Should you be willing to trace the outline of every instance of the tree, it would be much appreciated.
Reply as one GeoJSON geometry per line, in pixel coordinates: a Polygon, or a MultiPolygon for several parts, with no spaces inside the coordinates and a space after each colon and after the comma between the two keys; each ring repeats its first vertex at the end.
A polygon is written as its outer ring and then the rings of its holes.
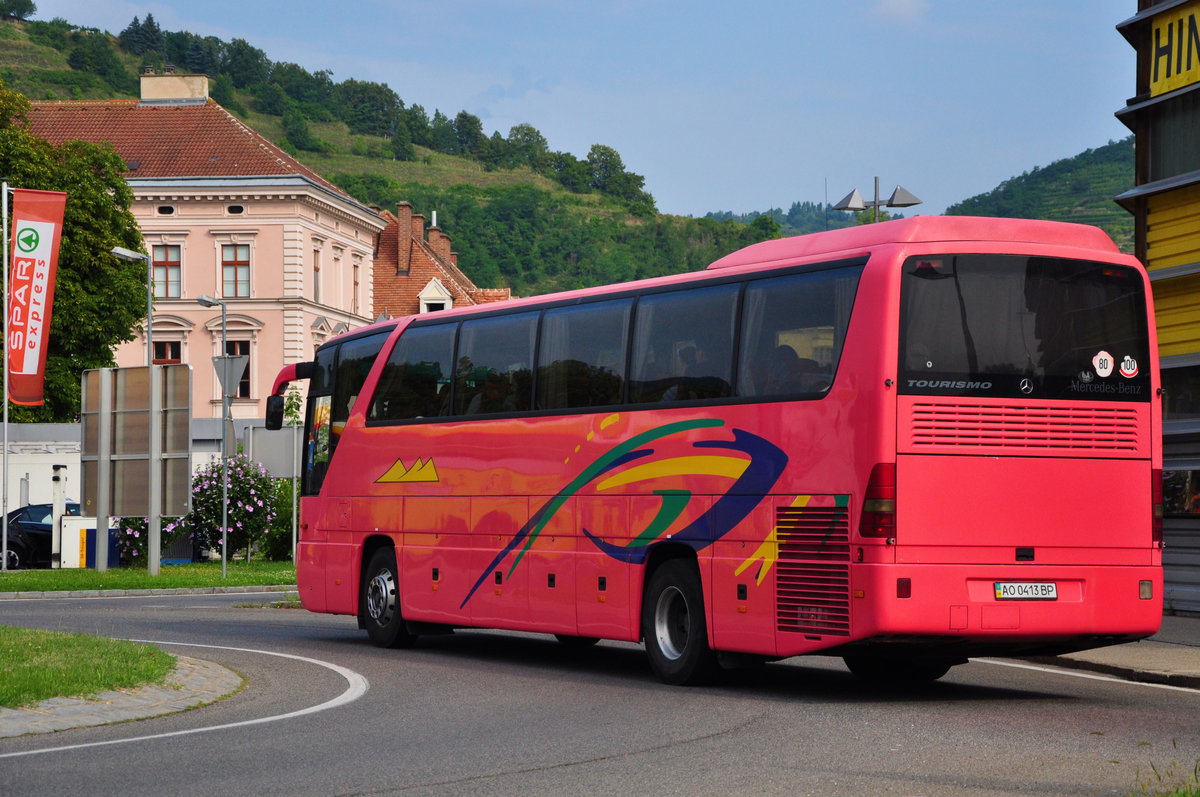
{"type": "Polygon", "coordinates": [[[411,144],[428,147],[432,147],[433,143],[431,126],[429,118],[423,106],[418,104],[409,107],[401,112],[400,119],[402,124],[409,129],[411,144]]]}
{"type": "Polygon", "coordinates": [[[77,37],[76,45],[68,57],[68,63],[73,69],[98,75],[115,87],[124,88],[131,78],[113,47],[107,35],[102,33],[80,33],[77,37]]]}
{"type": "Polygon", "coordinates": [[[547,140],[536,128],[528,124],[519,124],[510,128],[507,140],[514,159],[518,162],[529,166],[535,170],[539,170],[545,166],[549,149],[547,140]]]}
{"type": "Polygon", "coordinates": [[[333,90],[330,70],[319,70],[315,73],[310,73],[302,67],[293,63],[275,63],[270,70],[269,83],[278,85],[291,99],[298,103],[328,103],[333,90]]]}
{"type": "Polygon", "coordinates": [[[327,152],[330,148],[328,144],[322,141],[312,134],[305,117],[295,108],[290,108],[283,114],[283,127],[287,142],[296,149],[317,152],[327,152]]]}
{"type": "Polygon", "coordinates": [[[226,49],[222,71],[228,73],[235,88],[240,89],[266,80],[270,70],[270,62],[263,51],[252,46],[242,38],[232,40],[226,49]]]}
{"type": "Polygon", "coordinates": [[[781,226],[772,214],[761,214],[750,223],[749,227],[753,232],[756,240],[763,240],[776,239],[781,237],[781,226]]]}
{"type": "Polygon", "coordinates": [[[0,0],[0,17],[22,20],[25,20],[34,15],[37,11],[35,3],[31,0],[0,0]]]}
{"type": "Polygon", "coordinates": [[[13,407],[11,417],[20,422],[67,422],[79,417],[81,373],[86,369],[114,366],[113,346],[134,339],[134,329],[144,321],[147,292],[144,264],[121,261],[109,254],[114,245],[139,250],[143,240],[131,211],[132,192],[123,176],[126,164],[110,147],[75,141],[56,147],[30,133],[25,119],[30,103],[23,95],[6,89],[0,81],[0,170],[14,187],[67,192],[67,197],[46,366],[45,403],[42,407],[13,407]]]}
{"type": "Polygon", "coordinates": [[[351,132],[366,135],[386,136],[393,130],[403,108],[403,104],[398,95],[385,84],[348,79],[337,85],[332,92],[333,100],[337,108],[337,117],[346,123],[351,132]]]}
{"type": "Polygon", "coordinates": [[[182,61],[189,71],[214,76],[219,72],[221,62],[223,45],[217,37],[202,37],[185,34],[190,36],[182,61]]]}
{"type": "Polygon", "coordinates": [[[436,151],[448,154],[460,154],[458,138],[452,122],[439,110],[435,109],[435,114],[430,124],[431,140],[430,146],[436,151]]]}
{"type": "Polygon", "coordinates": [[[259,86],[255,94],[253,105],[256,110],[263,113],[279,116],[283,116],[290,106],[288,97],[283,88],[277,82],[259,86]]]}
{"type": "Polygon", "coordinates": [[[453,125],[459,151],[464,154],[477,154],[488,139],[483,132],[482,123],[480,119],[464,110],[459,112],[455,118],[453,125]]]}

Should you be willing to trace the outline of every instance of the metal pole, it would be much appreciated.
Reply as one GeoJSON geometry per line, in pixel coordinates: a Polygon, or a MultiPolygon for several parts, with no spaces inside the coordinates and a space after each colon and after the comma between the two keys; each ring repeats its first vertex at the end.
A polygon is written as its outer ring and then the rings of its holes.
{"type": "Polygon", "coordinates": [[[146,362],[148,366],[152,366],[154,358],[152,327],[152,310],[154,294],[153,261],[151,254],[146,254],[145,258],[147,266],[147,276],[148,280],[147,297],[147,317],[146,324],[147,346],[147,358],[146,362]]]}
{"type": "Polygon", "coordinates": [[[302,427],[294,425],[292,426],[293,448],[292,467],[293,465],[292,488],[292,557],[293,565],[297,564],[296,559],[298,535],[298,499],[299,477],[299,445],[302,434],[302,427]]]}
{"type": "MultiPolygon", "coordinates": [[[[222,579],[227,578],[228,517],[228,435],[229,413],[230,409],[228,391],[222,382],[222,414],[221,437],[222,467],[222,579]]],[[[221,351],[222,357],[228,357],[226,338],[227,323],[226,304],[223,300],[221,306],[222,317],[221,324],[221,351]]],[[[223,359],[224,375],[228,380],[228,361],[223,359]]]]}
{"type": "MultiPolygon", "coordinates": [[[[9,461],[8,457],[9,395],[9,373],[6,341],[3,365],[3,436],[2,497],[0,501],[2,508],[0,551],[0,570],[8,571],[8,475],[9,461]]],[[[0,203],[3,220],[2,228],[3,246],[3,298],[6,329],[8,324],[9,300],[9,245],[8,224],[9,188],[7,180],[0,181],[2,197],[0,203]]]]}
{"type": "Polygon", "coordinates": [[[108,534],[112,504],[113,406],[113,387],[114,369],[106,368],[98,370],[99,381],[98,446],[95,551],[94,559],[97,572],[106,572],[108,565],[108,534]]]}
{"type": "Polygon", "coordinates": [[[149,473],[147,521],[148,533],[148,574],[154,576],[159,575],[161,562],[161,516],[163,459],[162,454],[162,393],[162,366],[154,366],[154,353],[152,329],[152,312],[154,293],[153,262],[151,254],[146,254],[147,276],[147,318],[146,322],[147,348],[146,362],[149,369],[150,400],[149,404],[150,416],[149,453],[148,457],[149,473]]]}
{"type": "Polygon", "coordinates": [[[879,192],[879,180],[878,176],[875,176],[874,181],[874,221],[876,224],[879,220],[879,209],[880,205],[879,192]]]}
{"type": "Polygon", "coordinates": [[[163,463],[163,366],[149,365],[149,431],[147,516],[148,536],[148,573],[152,576],[159,575],[161,563],[161,518],[163,463]]]}

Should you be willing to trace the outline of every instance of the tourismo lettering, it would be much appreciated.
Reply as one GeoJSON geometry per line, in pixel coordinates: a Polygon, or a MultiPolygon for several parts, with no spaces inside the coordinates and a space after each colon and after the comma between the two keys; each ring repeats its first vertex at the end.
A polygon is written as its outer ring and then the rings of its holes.
{"type": "Polygon", "coordinates": [[[908,388],[941,389],[976,390],[988,390],[992,388],[992,383],[985,381],[945,380],[926,380],[908,379],[908,388]]]}

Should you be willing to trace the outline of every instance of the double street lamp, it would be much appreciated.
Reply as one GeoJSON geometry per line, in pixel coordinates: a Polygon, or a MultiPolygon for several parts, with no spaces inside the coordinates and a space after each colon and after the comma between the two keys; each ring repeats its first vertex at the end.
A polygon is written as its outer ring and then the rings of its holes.
{"type": "Polygon", "coordinates": [[[889,199],[881,200],[879,194],[879,179],[877,175],[874,180],[874,200],[864,200],[857,189],[852,190],[847,196],[834,205],[834,209],[841,210],[861,211],[868,207],[874,207],[873,223],[879,221],[879,206],[900,208],[913,206],[923,203],[920,199],[898,185],[889,199]]]}

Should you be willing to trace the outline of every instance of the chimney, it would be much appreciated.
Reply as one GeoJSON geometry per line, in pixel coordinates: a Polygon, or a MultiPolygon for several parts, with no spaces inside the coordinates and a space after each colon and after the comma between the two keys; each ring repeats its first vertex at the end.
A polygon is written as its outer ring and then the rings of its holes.
{"type": "Polygon", "coordinates": [[[436,244],[434,244],[434,249],[444,261],[451,262],[452,255],[451,248],[451,238],[443,233],[441,233],[436,244]]]}
{"type": "Polygon", "coordinates": [[[413,219],[412,206],[408,201],[403,201],[398,204],[397,217],[397,240],[398,244],[397,267],[398,273],[407,273],[410,267],[413,231],[413,219]]]}
{"type": "Polygon", "coordinates": [[[421,214],[412,214],[410,227],[412,239],[424,241],[425,237],[425,217],[421,214]]]}
{"type": "Polygon", "coordinates": [[[199,74],[149,74],[145,73],[140,76],[141,104],[202,104],[207,101],[209,94],[209,80],[207,75],[199,74]]]}

